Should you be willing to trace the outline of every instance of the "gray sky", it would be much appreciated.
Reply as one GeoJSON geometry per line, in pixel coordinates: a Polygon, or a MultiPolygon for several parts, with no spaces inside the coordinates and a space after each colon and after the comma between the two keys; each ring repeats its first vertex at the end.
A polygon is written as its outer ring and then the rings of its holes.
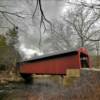
{"type": "MultiPolygon", "coordinates": [[[[12,17],[11,21],[12,20],[13,20],[15,24],[19,26],[22,30],[19,30],[19,43],[18,45],[21,53],[29,58],[35,53],[42,54],[43,54],[43,53],[39,51],[38,46],[40,33],[39,28],[36,28],[40,26],[37,25],[37,27],[34,20],[34,23],[32,23],[32,20],[30,15],[34,8],[36,3],[36,0],[34,0],[33,6],[32,4],[28,2],[30,4],[27,4],[26,0],[9,0],[9,2],[6,1],[8,0],[0,0],[0,4],[4,5],[6,4],[10,6],[11,7],[6,8],[6,10],[10,10],[16,12],[20,12],[18,11],[22,12],[19,14],[23,15],[24,19],[17,19],[16,17],[12,17]],[[22,31],[23,30],[25,31],[22,31]]],[[[42,1],[42,5],[44,12],[44,13],[47,18],[47,19],[51,21],[53,19],[60,19],[60,17],[64,15],[64,13],[72,6],[66,6],[65,0],[40,0],[42,1]]],[[[46,37],[47,35],[48,34],[43,34],[43,37],[46,37]]],[[[87,0],[88,3],[91,3],[91,0],[87,0]]],[[[39,23],[38,18],[36,18],[37,22],[36,23],[39,23]]],[[[76,0],[69,0],[73,2],[76,0]]],[[[92,2],[95,2],[95,0],[92,0],[92,2]]]]}
{"type": "MultiPolygon", "coordinates": [[[[23,21],[21,25],[20,23],[20,27],[22,27],[26,30],[26,34],[25,32],[21,33],[23,32],[19,32],[19,36],[20,38],[19,37],[20,44],[19,42],[20,46],[20,50],[22,54],[23,53],[29,58],[35,53],[42,54],[42,52],[40,52],[38,48],[39,38],[40,32],[36,27],[34,28],[32,24],[33,24],[31,19],[29,17],[31,16],[28,16],[24,21],[24,23],[23,21]]],[[[64,12],[65,8],[65,4],[64,0],[49,0],[51,1],[47,0],[44,0],[44,2],[42,2],[44,13],[47,18],[47,19],[51,21],[53,19],[59,19],[62,15],[64,12]]],[[[25,2],[23,5],[22,3],[22,8],[28,12],[30,13],[30,9],[26,7],[28,6],[27,5],[25,2]]],[[[43,37],[47,36],[46,35],[46,34],[44,35],[43,33],[43,37]]]]}
{"type": "MultiPolygon", "coordinates": [[[[26,28],[26,33],[19,32],[20,40],[19,38],[20,44],[20,51],[29,58],[35,53],[40,54],[38,55],[43,54],[41,51],[39,51],[38,46],[39,40],[40,36],[39,38],[40,32],[38,28],[37,30],[37,28],[33,26],[32,20],[28,17],[30,17],[29,15],[20,26],[21,27],[23,26],[25,30],[26,28]]],[[[47,18],[47,19],[51,21],[53,19],[60,19],[61,15],[62,17],[66,11],[70,9],[71,6],[66,5],[68,6],[66,6],[65,0],[42,0],[42,5],[44,12],[44,13],[47,18]]],[[[30,8],[29,8],[26,3],[27,2],[22,3],[24,2],[21,3],[20,1],[20,7],[22,7],[22,9],[26,12],[30,13],[31,6],[30,8]]],[[[88,2],[86,3],[91,3],[91,0],[85,0],[88,2]]],[[[92,3],[96,2],[94,1],[96,0],[92,0],[92,3]]],[[[76,0],[70,0],[73,2],[76,0]]],[[[43,37],[45,37],[45,34],[43,34],[43,37]]],[[[37,0],[33,0],[35,1],[37,0]]]]}

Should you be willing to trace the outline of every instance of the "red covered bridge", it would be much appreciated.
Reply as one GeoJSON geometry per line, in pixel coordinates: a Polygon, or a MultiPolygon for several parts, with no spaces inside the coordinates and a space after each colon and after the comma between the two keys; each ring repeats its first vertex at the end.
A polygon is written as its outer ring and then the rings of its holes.
{"type": "Polygon", "coordinates": [[[88,67],[86,68],[91,68],[91,63],[90,58],[86,49],[84,48],[80,48],[80,49],[68,52],[64,52],[60,53],[52,54],[42,56],[36,57],[31,60],[21,62],[17,64],[19,71],[22,75],[22,77],[23,75],[25,79],[26,76],[30,76],[32,74],[40,74],[55,75],[64,75],[66,74],[66,70],[69,69],[80,69],[86,67],[84,68],[88,67]]]}

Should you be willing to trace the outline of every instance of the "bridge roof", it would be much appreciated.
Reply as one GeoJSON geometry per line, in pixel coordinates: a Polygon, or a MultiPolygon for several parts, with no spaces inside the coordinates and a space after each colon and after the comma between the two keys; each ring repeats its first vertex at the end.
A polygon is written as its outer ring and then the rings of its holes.
{"type": "Polygon", "coordinates": [[[86,49],[84,48],[79,48],[78,50],[74,50],[68,51],[65,50],[61,52],[52,53],[39,56],[34,57],[28,60],[26,60],[18,63],[33,63],[31,62],[37,61],[49,59],[53,58],[51,59],[64,56],[68,56],[71,55],[69,56],[79,53],[77,52],[81,53],[88,54],[86,49]]]}

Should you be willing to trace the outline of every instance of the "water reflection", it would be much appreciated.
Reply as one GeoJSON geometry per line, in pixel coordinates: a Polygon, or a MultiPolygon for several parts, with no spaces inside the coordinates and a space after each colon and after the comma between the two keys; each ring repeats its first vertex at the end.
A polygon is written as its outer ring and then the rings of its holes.
{"type": "Polygon", "coordinates": [[[11,83],[5,86],[0,86],[0,100],[40,100],[38,99],[45,100],[40,98],[48,98],[49,93],[50,94],[52,95],[56,93],[60,90],[62,90],[60,89],[62,88],[57,85],[53,83],[43,83],[39,82],[41,83],[28,84],[20,83],[11,83]]]}
{"type": "Polygon", "coordinates": [[[64,87],[61,85],[59,85],[54,82],[50,79],[41,79],[41,78],[35,81],[34,80],[34,84],[24,84],[23,82],[19,83],[10,83],[7,85],[0,85],[0,100],[84,100],[85,97],[85,100],[100,100],[100,71],[93,71],[83,70],[83,72],[81,74],[80,79],[79,77],[76,81],[75,79],[74,85],[73,83],[72,85],[68,87],[64,87]],[[90,98],[92,97],[93,99],[90,98]]]}

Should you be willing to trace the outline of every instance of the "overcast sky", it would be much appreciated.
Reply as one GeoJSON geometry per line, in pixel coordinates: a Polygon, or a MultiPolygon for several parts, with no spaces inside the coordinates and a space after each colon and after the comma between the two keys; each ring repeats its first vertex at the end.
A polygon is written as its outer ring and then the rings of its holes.
{"type": "MultiPolygon", "coordinates": [[[[19,32],[20,49],[20,51],[23,51],[20,53],[24,53],[29,59],[34,53],[43,54],[39,51],[38,47],[40,31],[38,29],[37,30],[35,26],[35,29],[32,24],[33,24],[31,19],[29,19],[30,16],[25,19],[27,20],[24,20],[24,25],[23,23],[19,25],[21,26],[19,27],[22,27],[27,31],[23,32],[19,32]]],[[[41,0],[43,1],[42,4],[43,10],[45,15],[47,19],[51,21],[53,19],[59,19],[61,17],[65,10],[65,4],[64,0],[41,0]]],[[[24,6],[20,6],[25,10],[27,10],[27,12],[31,12],[29,11],[30,9],[28,8],[26,3],[23,3],[25,4],[21,4],[24,6]]],[[[46,33],[45,35],[42,37],[45,37],[46,33]]]]}
{"type": "MultiPolygon", "coordinates": [[[[21,11],[21,15],[22,13],[25,18],[26,15],[26,18],[24,19],[18,19],[16,22],[16,18],[14,19],[13,17],[13,20],[15,20],[15,24],[19,26],[22,30],[19,30],[19,38],[20,52],[22,53],[29,58],[35,53],[42,54],[39,50],[37,46],[39,42],[39,40],[40,36],[39,38],[40,33],[39,29],[36,28],[36,24],[32,23],[32,19],[30,18],[31,10],[33,10],[35,6],[36,2],[36,0],[34,0],[34,4],[33,5],[31,4],[26,4],[28,3],[24,0],[9,0],[9,2],[6,1],[8,0],[0,0],[0,5],[2,1],[2,5],[6,4],[10,6],[9,9],[13,11],[21,11]],[[28,15],[25,14],[30,14],[28,15]],[[23,32],[21,31],[24,30],[23,32]]],[[[60,19],[61,16],[63,16],[67,9],[68,10],[71,6],[66,5],[65,1],[67,0],[40,0],[42,1],[42,5],[44,13],[47,19],[51,21],[53,19],[60,19]]],[[[87,0],[88,3],[91,3],[91,0],[87,0]]],[[[92,0],[92,2],[94,2],[97,0],[92,0]]],[[[70,0],[73,2],[76,0],[70,0]]],[[[8,10],[8,8],[5,9],[8,10]]],[[[98,3],[100,2],[95,2],[98,3]]],[[[37,18],[36,20],[38,20],[37,18]]],[[[44,36],[45,38],[45,35],[44,36]]]]}
{"type": "MultiPolygon", "coordinates": [[[[24,32],[23,34],[22,31],[19,35],[20,44],[20,48],[21,52],[29,58],[35,54],[33,53],[43,54],[43,53],[39,51],[38,46],[37,46],[39,42],[39,38],[40,32],[38,29],[34,28],[32,24],[33,24],[31,19],[29,18],[30,16],[26,18],[23,23],[18,26],[23,27],[24,27],[25,31],[26,29],[26,33],[24,32]]],[[[45,15],[47,19],[51,21],[53,19],[58,19],[62,16],[64,15],[64,14],[71,6],[66,5],[65,0],[42,0],[42,5],[44,12],[45,15]]],[[[31,6],[30,8],[28,7],[26,2],[22,3],[24,2],[20,2],[19,6],[18,4],[19,8],[18,9],[16,8],[17,11],[21,6],[21,9],[25,12],[31,13],[30,12],[30,10],[31,6]]],[[[96,0],[86,0],[88,4],[89,3],[95,3],[96,0]]],[[[34,0],[34,4],[36,3],[35,1],[37,0],[34,0]]],[[[73,2],[77,0],[71,0],[73,2]]],[[[96,3],[100,3],[98,2],[100,1],[96,2],[96,3]]],[[[42,36],[45,37],[45,36],[46,35],[42,36]]],[[[32,8],[33,10],[33,5],[32,8]]]]}

